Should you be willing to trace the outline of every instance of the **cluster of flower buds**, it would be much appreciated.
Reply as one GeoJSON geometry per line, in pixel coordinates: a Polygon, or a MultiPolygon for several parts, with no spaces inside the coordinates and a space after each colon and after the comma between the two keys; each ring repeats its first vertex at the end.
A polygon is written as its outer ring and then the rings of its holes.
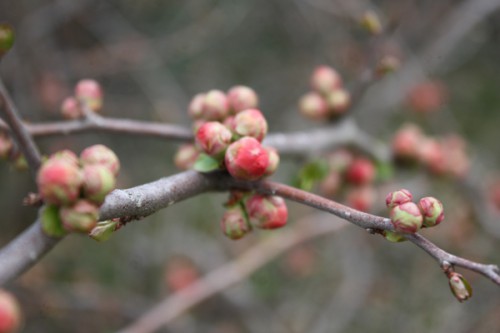
{"type": "Polygon", "coordinates": [[[302,96],[299,102],[299,110],[304,116],[314,120],[335,120],[345,114],[351,103],[351,97],[349,92],[343,86],[342,78],[336,70],[328,66],[323,65],[316,68],[313,73],[311,79],[311,83],[312,91],[302,96]]]}
{"type": "Polygon", "coordinates": [[[253,227],[261,229],[275,229],[280,228],[286,225],[288,216],[288,211],[284,199],[278,196],[264,195],[248,192],[232,192],[226,206],[226,210],[222,218],[220,225],[222,232],[229,238],[235,240],[242,238],[251,231],[253,227]]]}
{"type": "Polygon", "coordinates": [[[409,90],[407,97],[407,103],[410,108],[416,113],[425,114],[431,113],[439,110],[446,103],[447,97],[447,91],[445,86],[442,82],[436,81],[427,81],[416,85],[409,90]]]}
{"type": "Polygon", "coordinates": [[[69,232],[89,233],[97,224],[99,209],[105,198],[115,187],[116,179],[120,166],[119,160],[113,151],[103,145],[94,145],[83,150],[79,157],[69,150],[60,151],[52,155],[43,163],[38,172],[37,179],[38,191],[46,205],[42,211],[41,219],[44,230],[48,235],[57,237],[69,232]]]}
{"type": "Polygon", "coordinates": [[[395,232],[387,231],[384,232],[384,236],[389,240],[395,242],[405,240],[402,234],[409,233],[414,233],[423,228],[436,226],[442,222],[444,218],[444,211],[442,203],[437,199],[433,197],[425,197],[419,200],[418,204],[412,202],[413,196],[410,191],[404,189],[389,193],[386,197],[386,206],[389,208],[391,221],[394,227],[395,232]]]}
{"type": "Polygon", "coordinates": [[[61,107],[61,114],[66,119],[78,119],[84,117],[83,107],[84,107],[93,112],[98,112],[102,109],[103,101],[103,92],[101,86],[97,81],[90,79],[82,79],[75,85],[74,96],[70,96],[63,100],[61,107]]]}
{"type": "Polygon", "coordinates": [[[404,124],[395,134],[392,141],[392,146],[393,154],[397,162],[404,164],[414,164],[419,163],[425,166],[432,174],[440,176],[449,176],[457,178],[463,178],[469,170],[470,163],[466,150],[466,145],[463,139],[456,135],[449,135],[441,138],[437,138],[426,136],[418,126],[411,124],[404,124]]]}
{"type": "Polygon", "coordinates": [[[12,294],[4,290],[0,290],[0,333],[14,333],[19,331],[21,324],[21,313],[19,305],[17,301],[12,294]]]}
{"type": "Polygon", "coordinates": [[[373,187],[376,177],[376,169],[372,160],[360,155],[356,155],[350,151],[342,148],[330,153],[327,157],[328,173],[323,179],[320,184],[320,190],[322,194],[328,197],[335,197],[340,198],[344,196],[346,204],[355,209],[367,212],[370,210],[375,200],[376,194],[373,187]]]}

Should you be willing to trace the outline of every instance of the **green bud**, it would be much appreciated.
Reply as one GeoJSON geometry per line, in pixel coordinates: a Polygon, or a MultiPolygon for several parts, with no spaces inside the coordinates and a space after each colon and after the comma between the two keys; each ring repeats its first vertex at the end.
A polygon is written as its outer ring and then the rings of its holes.
{"type": "Polygon", "coordinates": [[[67,233],[63,227],[59,214],[59,207],[54,205],[47,205],[42,208],[40,218],[42,229],[48,236],[55,237],[62,237],[67,234],[67,233]]]}
{"type": "Polygon", "coordinates": [[[407,240],[403,235],[399,233],[386,230],[384,230],[383,233],[384,238],[389,241],[394,243],[406,241],[407,240]]]}
{"type": "Polygon", "coordinates": [[[14,32],[12,28],[12,27],[6,24],[0,24],[0,58],[9,51],[12,47],[14,43],[14,32]]]}
{"type": "Polygon", "coordinates": [[[114,231],[115,231],[118,223],[117,221],[107,220],[109,221],[102,221],[97,223],[97,224],[92,230],[89,234],[90,237],[97,241],[105,241],[109,239],[114,231]]]}

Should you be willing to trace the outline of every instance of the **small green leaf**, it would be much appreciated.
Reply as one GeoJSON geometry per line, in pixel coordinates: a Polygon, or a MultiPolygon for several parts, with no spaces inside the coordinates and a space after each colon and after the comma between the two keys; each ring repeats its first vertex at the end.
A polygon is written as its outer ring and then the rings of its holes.
{"type": "Polygon", "coordinates": [[[313,187],[315,183],[322,180],[328,175],[329,169],[327,161],[323,160],[319,160],[306,164],[299,172],[298,179],[296,183],[298,187],[304,190],[310,191],[313,187]]]}
{"type": "Polygon", "coordinates": [[[63,228],[61,220],[59,214],[59,207],[51,205],[46,205],[42,210],[40,217],[41,222],[43,231],[49,236],[54,237],[62,237],[67,234],[66,230],[63,228]]]}
{"type": "Polygon", "coordinates": [[[96,226],[89,234],[90,237],[97,241],[104,241],[108,240],[116,229],[118,222],[110,220],[106,221],[104,221],[98,222],[96,226]]]}
{"type": "Polygon", "coordinates": [[[205,173],[219,169],[220,165],[219,161],[216,159],[208,155],[201,153],[203,154],[200,154],[193,167],[196,171],[205,173]]]}

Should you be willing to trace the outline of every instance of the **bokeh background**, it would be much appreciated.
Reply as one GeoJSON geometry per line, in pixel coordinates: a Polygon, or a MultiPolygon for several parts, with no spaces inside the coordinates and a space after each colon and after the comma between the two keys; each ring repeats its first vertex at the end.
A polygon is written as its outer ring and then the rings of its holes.
{"type": "MultiPolygon", "coordinates": [[[[485,200],[483,193],[495,178],[500,156],[499,134],[500,111],[500,1],[487,0],[443,1],[337,1],[317,0],[195,1],[68,0],[52,1],[0,1],[0,21],[10,23],[16,30],[16,46],[2,61],[0,73],[24,117],[29,122],[60,120],[59,105],[80,78],[95,78],[105,87],[104,116],[156,121],[191,126],[186,111],[192,95],[215,88],[225,90],[238,83],[253,87],[258,93],[272,132],[302,131],[326,125],[304,119],[298,112],[297,101],[309,88],[309,76],[316,65],[327,64],[336,68],[343,76],[348,88],[358,88],[374,59],[389,53],[402,61],[402,71],[371,84],[357,97],[349,116],[378,141],[388,143],[396,129],[407,120],[418,123],[429,134],[457,133],[467,140],[472,166],[472,190],[453,181],[437,179],[418,171],[395,171],[393,179],[381,185],[380,192],[407,186],[418,195],[434,194],[444,202],[448,219],[437,230],[425,230],[425,235],[450,252],[483,262],[499,262],[500,219],[493,210],[481,218],[471,201],[485,200]],[[446,101],[437,112],[425,115],[413,113],[405,98],[413,85],[429,80],[439,81],[446,89],[446,101]],[[387,30],[375,43],[356,21],[366,9],[377,12],[387,30]]],[[[500,332],[500,292],[497,285],[471,272],[464,273],[474,287],[474,298],[460,305],[449,292],[446,278],[433,260],[410,243],[392,244],[350,225],[338,231],[294,248],[227,291],[208,300],[160,331],[165,332],[471,332],[500,332]]],[[[225,238],[218,229],[226,194],[206,194],[175,205],[125,227],[103,244],[84,237],[70,236],[26,274],[8,286],[21,300],[25,318],[23,332],[112,332],[126,325],[171,293],[167,280],[181,261],[203,276],[273,234],[259,231],[236,243],[225,238]]],[[[87,133],[36,140],[45,154],[67,147],[78,152],[91,144],[102,143],[112,147],[123,162],[118,186],[131,187],[177,172],[171,160],[179,144],[163,140],[102,133],[87,133]]],[[[17,172],[7,161],[0,164],[1,244],[5,244],[36,219],[36,209],[21,206],[23,196],[36,188],[27,173],[17,172]]],[[[305,160],[285,157],[275,180],[290,183],[305,160]]],[[[319,218],[312,209],[290,203],[290,224],[309,218],[311,225],[319,218]]],[[[341,223],[334,216],[331,223],[341,223]]],[[[374,213],[387,214],[375,208],[374,213]]]]}

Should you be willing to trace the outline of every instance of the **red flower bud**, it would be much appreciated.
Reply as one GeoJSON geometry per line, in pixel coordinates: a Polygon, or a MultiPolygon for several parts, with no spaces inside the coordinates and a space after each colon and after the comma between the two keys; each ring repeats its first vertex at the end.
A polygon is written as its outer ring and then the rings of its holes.
{"type": "Polygon", "coordinates": [[[264,174],[264,176],[268,176],[273,174],[277,169],[279,165],[280,159],[279,155],[276,149],[272,147],[264,147],[264,148],[268,153],[269,159],[269,163],[264,174]]]}
{"type": "Polygon", "coordinates": [[[319,94],[315,92],[310,92],[301,97],[299,101],[299,109],[302,114],[306,117],[315,120],[326,120],[329,116],[329,112],[327,103],[325,99],[319,94]]]}
{"type": "Polygon", "coordinates": [[[78,82],[75,88],[75,95],[78,100],[88,106],[92,111],[97,112],[101,110],[103,102],[103,94],[102,89],[100,85],[97,81],[90,79],[85,79],[78,82]]]}
{"type": "Polygon", "coordinates": [[[433,197],[425,197],[419,200],[418,206],[423,216],[423,225],[426,227],[432,227],[437,225],[443,221],[444,217],[444,211],[443,204],[437,199],[433,197]]]}
{"type": "Polygon", "coordinates": [[[106,166],[115,176],[118,174],[120,167],[120,163],[118,158],[114,152],[110,149],[104,145],[98,144],[99,145],[94,145],[83,150],[80,156],[81,161],[82,165],[91,165],[97,164],[106,166]]]}
{"type": "Polygon", "coordinates": [[[394,156],[399,159],[418,160],[421,154],[420,151],[420,145],[424,138],[424,136],[419,127],[412,124],[406,124],[397,131],[392,141],[392,147],[394,156]]]}
{"type": "Polygon", "coordinates": [[[57,205],[66,205],[75,202],[79,195],[82,182],[82,175],[80,170],[77,165],[63,158],[52,158],[43,163],[38,172],[37,181],[39,193],[46,203],[57,205]]]}
{"type": "Polygon", "coordinates": [[[228,171],[234,178],[244,180],[256,180],[260,178],[265,174],[269,164],[269,154],[256,139],[249,137],[244,137],[233,143],[227,149],[225,156],[225,164],[228,171]]]}
{"type": "Polygon", "coordinates": [[[389,193],[386,197],[386,204],[388,208],[392,208],[399,205],[403,204],[407,202],[411,202],[413,198],[411,192],[405,189],[400,189],[400,190],[392,192],[389,193]]]}
{"type": "Polygon", "coordinates": [[[311,83],[312,89],[322,94],[326,94],[332,91],[341,87],[342,85],[342,81],[341,77],[336,70],[328,66],[318,66],[314,71],[311,78],[311,83]]]}
{"type": "Polygon", "coordinates": [[[222,232],[229,238],[235,240],[239,239],[245,236],[249,232],[251,231],[251,227],[248,222],[246,215],[241,206],[238,204],[228,208],[225,212],[222,218],[220,225],[222,232]]]}
{"type": "Polygon", "coordinates": [[[230,131],[224,125],[219,122],[213,121],[203,124],[199,129],[196,135],[196,142],[201,149],[206,153],[211,156],[216,156],[224,152],[231,142],[232,135],[230,131]]]}
{"type": "Polygon", "coordinates": [[[462,302],[472,297],[472,289],[470,285],[466,279],[460,274],[452,271],[449,275],[449,284],[452,294],[456,297],[459,302],[462,302]]]}
{"type": "Polygon", "coordinates": [[[89,233],[96,226],[99,215],[99,207],[89,201],[81,199],[77,201],[74,205],[62,207],[60,210],[60,215],[63,226],[66,230],[70,232],[89,233]]]}
{"type": "Polygon", "coordinates": [[[76,166],[79,166],[79,160],[76,154],[73,152],[69,150],[65,149],[57,152],[51,155],[50,154],[49,160],[53,160],[60,159],[72,164],[76,166]]]}
{"type": "Polygon", "coordinates": [[[346,178],[349,182],[353,184],[358,185],[368,184],[374,181],[376,173],[376,171],[372,161],[368,159],[364,158],[356,158],[349,167],[346,174],[346,178]]]}
{"type": "Polygon", "coordinates": [[[95,203],[101,205],[107,195],[115,188],[115,176],[111,172],[105,165],[96,165],[88,165],[84,166],[83,171],[83,189],[85,197],[86,198],[95,203]]]}
{"type": "Polygon", "coordinates": [[[10,138],[6,133],[2,132],[0,132],[0,158],[5,159],[6,159],[10,156],[13,146],[13,144],[10,138]]]}
{"type": "Polygon", "coordinates": [[[244,110],[254,108],[258,106],[259,101],[256,92],[252,89],[246,86],[236,86],[231,88],[228,92],[227,96],[229,105],[231,109],[234,113],[238,113],[244,110]]]}
{"type": "Polygon", "coordinates": [[[359,187],[351,188],[347,194],[346,199],[346,205],[347,205],[357,210],[361,211],[366,212],[370,211],[372,207],[375,200],[376,196],[375,190],[370,186],[363,186],[359,187]]]}
{"type": "Polygon", "coordinates": [[[19,305],[17,301],[12,294],[4,290],[0,290],[0,333],[14,333],[18,331],[20,327],[21,321],[21,313],[19,305]]]}
{"type": "Polygon", "coordinates": [[[233,126],[236,134],[242,136],[247,136],[256,138],[257,140],[261,142],[267,133],[268,127],[267,122],[260,110],[254,109],[248,109],[239,113],[235,116],[233,126]]]}
{"type": "Polygon", "coordinates": [[[185,144],[180,146],[174,158],[174,162],[177,168],[182,170],[186,170],[191,169],[198,157],[200,153],[196,147],[192,144],[185,144]]]}
{"type": "Polygon", "coordinates": [[[418,207],[414,202],[408,202],[397,206],[391,209],[390,214],[391,221],[394,227],[396,232],[407,233],[415,233],[422,227],[423,219],[422,215],[418,207]]]}
{"type": "Polygon", "coordinates": [[[326,97],[326,101],[329,108],[330,115],[335,116],[343,115],[350,106],[351,102],[351,98],[350,94],[347,90],[343,89],[337,89],[328,93],[326,97]]]}
{"type": "Polygon", "coordinates": [[[189,116],[193,119],[203,119],[203,110],[204,106],[205,94],[201,93],[196,95],[192,98],[192,99],[188,107],[188,112],[189,116]]]}
{"type": "Polygon", "coordinates": [[[229,106],[228,101],[226,96],[223,91],[217,90],[212,90],[205,94],[203,105],[203,113],[202,118],[210,121],[217,120],[221,120],[221,121],[227,117],[229,113],[229,106]]]}
{"type": "Polygon", "coordinates": [[[194,264],[189,258],[179,256],[175,257],[168,262],[165,269],[165,281],[168,287],[172,292],[176,292],[185,289],[189,287],[199,278],[199,274],[198,270],[194,264]]]}
{"type": "Polygon", "coordinates": [[[61,113],[64,119],[77,119],[82,117],[83,115],[82,110],[81,110],[77,100],[73,97],[67,97],[63,102],[61,106],[61,113]]]}
{"type": "Polygon", "coordinates": [[[263,229],[273,229],[280,228],[286,225],[288,216],[288,211],[284,199],[278,196],[266,196],[258,194],[255,194],[246,201],[246,207],[250,222],[255,227],[263,229]]]}

